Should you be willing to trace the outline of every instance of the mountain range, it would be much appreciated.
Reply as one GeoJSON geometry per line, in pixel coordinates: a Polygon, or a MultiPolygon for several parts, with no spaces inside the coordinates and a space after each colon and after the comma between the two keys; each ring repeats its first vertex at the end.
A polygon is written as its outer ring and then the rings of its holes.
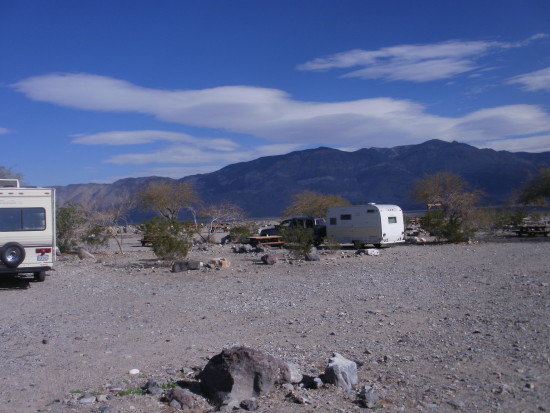
{"type": "MultiPolygon", "coordinates": [[[[232,202],[241,206],[250,217],[277,217],[290,204],[292,195],[308,189],[326,194],[338,194],[355,204],[371,202],[397,204],[405,210],[423,208],[409,197],[413,181],[426,175],[439,171],[446,171],[460,175],[474,188],[484,192],[483,205],[498,205],[506,202],[531,173],[535,173],[542,167],[550,167],[550,152],[534,153],[499,151],[477,148],[464,143],[430,140],[420,144],[388,148],[369,148],[350,152],[324,147],[293,152],[283,155],[263,157],[251,161],[232,164],[212,173],[188,176],[177,181],[192,183],[205,203],[232,202]]],[[[58,206],[70,202],[83,204],[93,209],[98,209],[115,204],[125,197],[134,197],[137,192],[153,181],[175,181],[171,178],[156,177],[124,178],[111,184],[77,184],[56,187],[58,206]]],[[[135,221],[147,217],[143,212],[133,211],[131,218],[135,221]]]]}

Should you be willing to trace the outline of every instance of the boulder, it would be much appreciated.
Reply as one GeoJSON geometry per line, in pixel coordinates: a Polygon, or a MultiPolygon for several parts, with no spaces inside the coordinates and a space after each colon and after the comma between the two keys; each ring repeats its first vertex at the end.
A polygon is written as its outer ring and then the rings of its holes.
{"type": "Polygon", "coordinates": [[[170,404],[170,405],[175,407],[180,408],[192,409],[195,403],[194,401],[193,394],[188,390],[180,387],[176,387],[167,392],[166,397],[170,404]],[[171,404],[175,401],[178,403],[171,404]]]}
{"type": "Polygon", "coordinates": [[[215,356],[211,358],[199,376],[201,387],[205,395],[217,404],[228,404],[261,396],[269,392],[275,384],[290,382],[291,374],[288,365],[282,360],[254,349],[239,346],[224,350],[215,356]]]}
{"type": "Polygon", "coordinates": [[[85,249],[81,247],[77,249],[77,254],[79,258],[79,259],[83,260],[84,259],[95,259],[95,256],[85,249]]]}
{"type": "Polygon", "coordinates": [[[358,400],[360,404],[364,407],[371,409],[376,407],[378,400],[379,402],[379,397],[375,392],[373,387],[365,385],[361,387],[360,391],[358,393],[358,400]]]}
{"type": "Polygon", "coordinates": [[[323,382],[329,383],[342,388],[349,392],[352,388],[352,387],[358,383],[357,368],[356,363],[343,357],[343,356],[335,352],[329,360],[329,364],[326,366],[323,378],[323,382]]]}
{"type": "Polygon", "coordinates": [[[232,248],[235,253],[249,253],[256,252],[256,248],[249,244],[243,244],[238,246],[233,246],[233,248],[232,248]]]}
{"type": "Polygon", "coordinates": [[[306,261],[320,261],[320,258],[318,253],[317,248],[313,247],[306,255],[305,257],[306,261]]]}
{"type": "Polygon", "coordinates": [[[278,260],[276,255],[268,253],[262,256],[261,259],[262,262],[267,265],[274,265],[278,260]]]}
{"type": "Polygon", "coordinates": [[[229,260],[225,258],[215,258],[210,260],[210,264],[220,268],[226,268],[230,267],[231,264],[229,260]]]}
{"type": "Polygon", "coordinates": [[[200,269],[201,265],[201,262],[196,260],[187,260],[185,261],[176,261],[173,263],[171,271],[175,273],[177,272],[181,272],[189,270],[196,270],[200,269]]]}

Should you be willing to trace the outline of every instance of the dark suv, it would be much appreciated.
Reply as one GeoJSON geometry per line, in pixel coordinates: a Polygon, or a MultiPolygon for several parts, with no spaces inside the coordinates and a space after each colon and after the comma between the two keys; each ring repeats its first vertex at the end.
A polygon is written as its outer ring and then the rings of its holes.
{"type": "Polygon", "coordinates": [[[314,217],[308,217],[303,216],[299,217],[295,217],[283,220],[279,225],[269,228],[262,229],[259,236],[281,235],[285,229],[304,228],[309,228],[313,230],[313,233],[316,243],[320,243],[325,236],[326,238],[326,222],[324,218],[314,217]]]}

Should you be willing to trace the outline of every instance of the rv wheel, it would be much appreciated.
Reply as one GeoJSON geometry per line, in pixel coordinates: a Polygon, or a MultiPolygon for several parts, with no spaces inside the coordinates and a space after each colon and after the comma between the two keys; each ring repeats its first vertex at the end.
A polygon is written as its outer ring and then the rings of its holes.
{"type": "Polygon", "coordinates": [[[19,243],[13,242],[4,245],[0,252],[0,260],[9,268],[15,268],[21,264],[25,258],[25,251],[23,247],[19,243]]]}
{"type": "Polygon", "coordinates": [[[37,282],[43,282],[45,281],[46,273],[45,271],[34,272],[34,280],[37,282]]]}

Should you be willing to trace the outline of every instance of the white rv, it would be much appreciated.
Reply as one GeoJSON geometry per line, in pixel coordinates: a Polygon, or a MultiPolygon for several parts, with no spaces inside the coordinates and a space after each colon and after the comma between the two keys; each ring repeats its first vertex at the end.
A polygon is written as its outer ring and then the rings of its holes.
{"type": "Polygon", "coordinates": [[[372,244],[378,247],[385,245],[404,242],[405,240],[403,214],[401,208],[395,205],[379,205],[372,203],[365,205],[341,206],[331,207],[327,214],[327,237],[343,244],[352,243],[372,244]]]}
{"type": "Polygon", "coordinates": [[[34,188],[20,187],[18,179],[0,179],[0,273],[32,273],[36,281],[45,281],[46,271],[52,269],[56,254],[55,207],[55,190],[51,188],[34,188]]]}

